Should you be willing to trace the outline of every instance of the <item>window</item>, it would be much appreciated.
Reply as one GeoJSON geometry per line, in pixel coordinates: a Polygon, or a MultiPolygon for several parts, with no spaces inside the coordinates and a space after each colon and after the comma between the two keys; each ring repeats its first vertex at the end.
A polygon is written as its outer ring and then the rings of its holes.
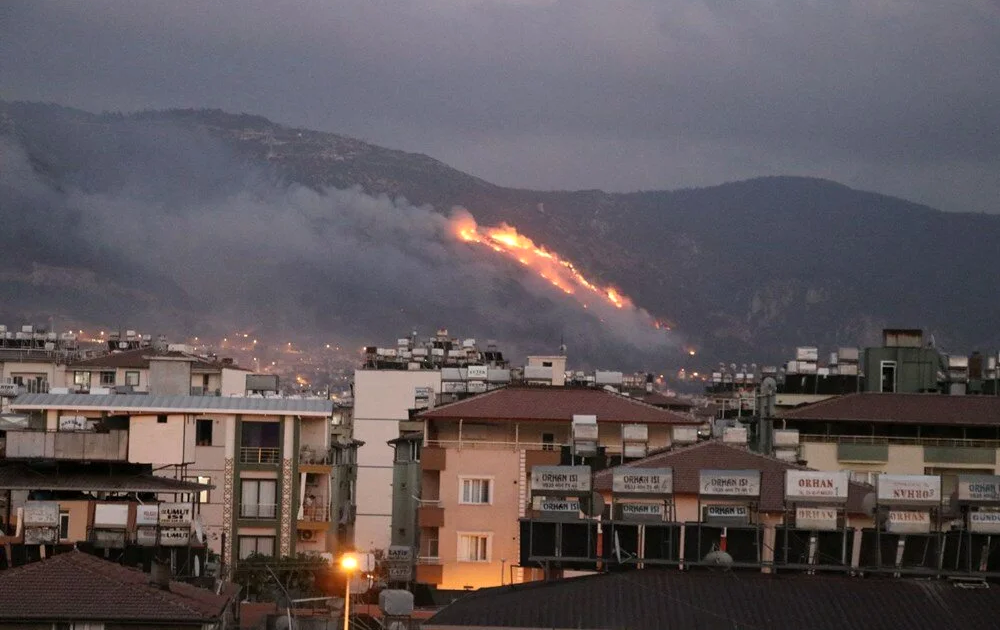
{"type": "Polygon", "coordinates": [[[460,481],[460,504],[492,504],[492,478],[461,478],[460,481]]]}
{"type": "Polygon", "coordinates": [[[60,512],[59,517],[59,540],[67,540],[69,537],[69,526],[70,514],[67,512],[60,512]]]}
{"type": "Polygon", "coordinates": [[[274,556],[275,536],[238,536],[239,559],[245,559],[255,554],[272,557],[274,556]]]}
{"type": "Polygon", "coordinates": [[[214,421],[211,419],[196,419],[196,445],[201,446],[211,446],[213,443],[213,429],[214,421]]]}
{"type": "Polygon", "coordinates": [[[881,377],[881,392],[892,393],[896,391],[896,361],[880,361],[881,377]]]}
{"type": "Polygon", "coordinates": [[[99,378],[101,387],[111,387],[115,385],[116,379],[116,373],[113,371],[101,371],[99,378]]]}
{"type": "Polygon", "coordinates": [[[157,423],[161,424],[165,424],[168,420],[168,416],[165,414],[161,414],[157,415],[157,423]]]}
{"type": "Polygon", "coordinates": [[[78,371],[74,373],[74,385],[78,387],[85,388],[89,388],[91,380],[91,373],[88,371],[78,371]]]}
{"type": "Polygon", "coordinates": [[[542,451],[554,451],[554,440],[555,438],[553,433],[542,433],[542,451]]]}
{"type": "Polygon", "coordinates": [[[551,361],[543,361],[542,363],[542,367],[553,367],[553,362],[551,361]]]}
{"type": "Polygon", "coordinates": [[[458,538],[458,561],[463,562],[489,562],[491,549],[491,535],[486,533],[459,533],[458,538]]]}
{"type": "Polygon", "coordinates": [[[125,385],[136,387],[140,385],[140,371],[126,371],[125,376],[125,385]]]}
{"type": "MultiPolygon", "coordinates": [[[[185,481],[209,485],[211,484],[211,478],[207,476],[186,476],[182,479],[185,481]]],[[[202,504],[207,504],[210,500],[210,490],[205,490],[198,493],[198,502],[202,504]]],[[[195,497],[192,493],[184,493],[180,495],[180,502],[185,503],[189,503],[193,502],[195,497]]]]}
{"type": "Polygon", "coordinates": [[[276,480],[241,480],[241,498],[240,515],[244,518],[276,518],[276,480]]]}

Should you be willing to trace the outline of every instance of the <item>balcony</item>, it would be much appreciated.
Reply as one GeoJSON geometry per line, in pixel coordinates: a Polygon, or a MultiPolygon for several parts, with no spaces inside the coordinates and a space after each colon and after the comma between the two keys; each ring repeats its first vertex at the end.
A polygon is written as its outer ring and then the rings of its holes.
{"type": "Polygon", "coordinates": [[[208,396],[217,397],[221,395],[221,390],[202,387],[190,387],[190,396],[208,396]]]}
{"type": "Polygon", "coordinates": [[[428,502],[424,501],[417,509],[417,517],[418,525],[423,528],[440,528],[444,526],[444,509],[438,502],[428,502]]]}
{"type": "Polygon", "coordinates": [[[427,471],[441,471],[445,470],[446,464],[446,451],[444,448],[435,446],[436,447],[426,447],[422,449],[420,456],[422,470],[427,471]]]}
{"type": "Polygon", "coordinates": [[[243,519],[273,519],[277,518],[277,504],[260,504],[255,503],[251,504],[240,504],[239,516],[243,519]]]}
{"type": "Polygon", "coordinates": [[[419,562],[424,559],[418,559],[418,563],[416,567],[415,578],[415,582],[423,584],[427,584],[440,585],[443,581],[443,566],[437,562],[437,558],[434,558],[434,563],[425,563],[419,562]]]}
{"type": "Polygon", "coordinates": [[[430,448],[453,449],[457,450],[468,449],[515,451],[519,450],[532,451],[553,451],[558,454],[564,444],[547,442],[509,441],[491,441],[462,439],[460,440],[427,440],[424,447],[423,453],[430,448]]]}
{"type": "Polygon", "coordinates": [[[8,431],[5,450],[7,459],[44,459],[57,460],[125,462],[128,458],[128,430],[112,430],[104,432],[74,431],[24,430],[26,431],[8,431]]]}
{"type": "Polygon", "coordinates": [[[331,507],[330,503],[320,502],[313,505],[304,505],[300,507],[299,515],[297,520],[299,529],[318,530],[326,530],[331,522],[331,507]]]}
{"type": "Polygon", "coordinates": [[[263,464],[276,465],[280,463],[280,449],[276,447],[249,447],[245,446],[240,448],[240,462],[246,464],[263,464]]]}

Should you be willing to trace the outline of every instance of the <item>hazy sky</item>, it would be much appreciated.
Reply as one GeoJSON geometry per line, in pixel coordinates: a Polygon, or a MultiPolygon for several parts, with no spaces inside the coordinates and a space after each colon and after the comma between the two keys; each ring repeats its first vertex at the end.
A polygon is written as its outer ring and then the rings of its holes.
{"type": "Polygon", "coordinates": [[[538,188],[601,188],[618,191],[707,185],[756,175],[793,174],[827,177],[855,187],[898,195],[949,210],[1000,212],[1000,2],[996,0],[647,0],[171,0],[157,3],[128,0],[4,0],[0,5],[0,98],[51,101],[93,110],[208,106],[260,114],[287,124],[340,132],[391,147],[426,153],[463,170],[501,184],[538,188]]]}

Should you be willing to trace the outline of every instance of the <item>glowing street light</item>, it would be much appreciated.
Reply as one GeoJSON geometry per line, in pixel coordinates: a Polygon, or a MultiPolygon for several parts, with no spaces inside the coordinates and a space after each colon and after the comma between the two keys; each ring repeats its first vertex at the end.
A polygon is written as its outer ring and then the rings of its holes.
{"type": "Polygon", "coordinates": [[[349,554],[345,554],[340,561],[340,566],[347,574],[345,592],[344,615],[344,622],[343,626],[344,630],[349,630],[350,598],[350,587],[352,575],[359,567],[359,562],[356,556],[349,554]]]}

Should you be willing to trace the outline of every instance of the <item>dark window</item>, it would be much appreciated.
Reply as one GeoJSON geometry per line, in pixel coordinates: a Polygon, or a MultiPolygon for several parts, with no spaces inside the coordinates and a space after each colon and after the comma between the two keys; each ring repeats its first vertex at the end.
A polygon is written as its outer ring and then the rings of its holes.
{"type": "Polygon", "coordinates": [[[896,391],[896,361],[881,361],[881,392],[892,393],[896,391]]]}
{"type": "Polygon", "coordinates": [[[161,414],[157,415],[157,423],[158,423],[162,424],[167,423],[168,418],[166,414],[161,414]]]}
{"type": "Polygon", "coordinates": [[[114,386],[116,382],[116,373],[113,371],[101,371],[100,374],[100,385],[106,387],[114,386]]]}
{"type": "Polygon", "coordinates": [[[127,371],[125,374],[125,385],[136,387],[140,385],[140,371],[127,371]]]}
{"type": "Polygon", "coordinates": [[[280,445],[279,433],[280,429],[280,424],[276,422],[244,422],[241,426],[241,447],[270,448],[278,448],[280,445]]]}
{"type": "Polygon", "coordinates": [[[542,433],[542,451],[554,451],[554,433],[542,433]]]}
{"type": "Polygon", "coordinates": [[[59,540],[65,540],[69,538],[69,520],[70,514],[67,512],[60,512],[59,519],[59,540]]]}
{"type": "Polygon", "coordinates": [[[543,361],[542,363],[542,367],[553,367],[553,362],[551,361],[543,361]]]}
{"type": "Polygon", "coordinates": [[[199,446],[211,446],[213,443],[213,429],[214,421],[211,419],[196,419],[196,444],[199,446]]]}

